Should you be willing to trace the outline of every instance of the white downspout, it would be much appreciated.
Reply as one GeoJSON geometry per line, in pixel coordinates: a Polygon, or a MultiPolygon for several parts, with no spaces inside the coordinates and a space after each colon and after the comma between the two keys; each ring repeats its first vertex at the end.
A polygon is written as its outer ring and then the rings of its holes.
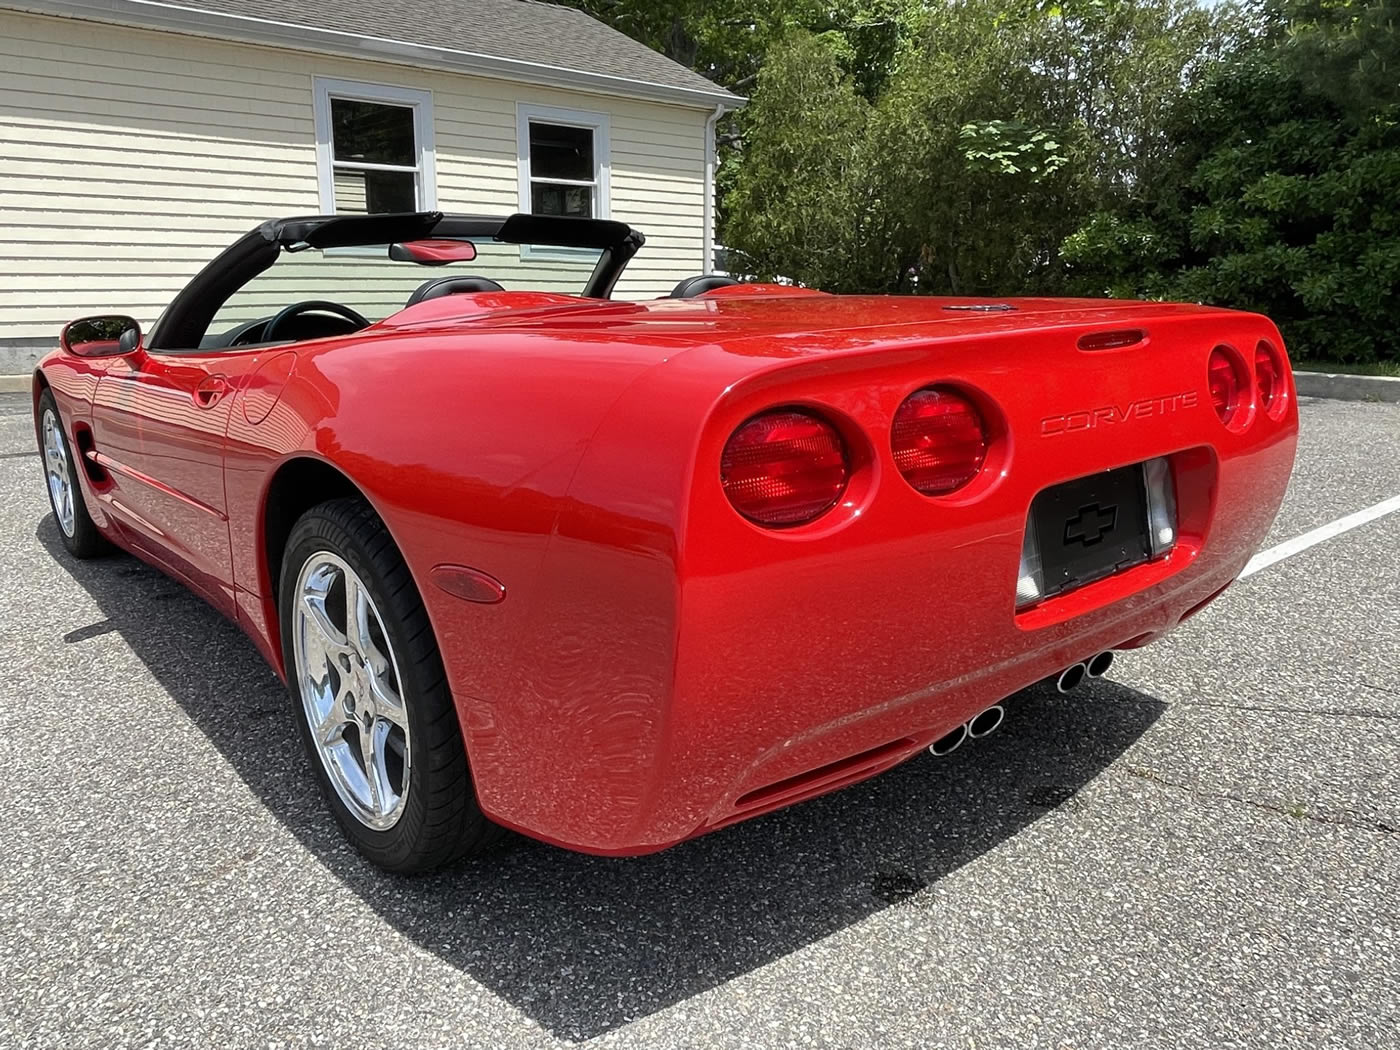
{"type": "Polygon", "coordinates": [[[714,268],[717,152],[716,147],[716,127],[718,121],[729,108],[721,102],[707,119],[705,129],[705,160],[702,231],[702,246],[703,256],[700,274],[709,274],[714,268]]]}

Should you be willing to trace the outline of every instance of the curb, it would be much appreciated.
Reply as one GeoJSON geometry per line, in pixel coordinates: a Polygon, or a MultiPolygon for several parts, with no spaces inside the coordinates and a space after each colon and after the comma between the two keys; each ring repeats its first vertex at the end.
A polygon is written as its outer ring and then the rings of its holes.
{"type": "Polygon", "coordinates": [[[32,374],[14,376],[0,375],[0,392],[31,392],[33,379],[32,374]]]}
{"type": "Polygon", "coordinates": [[[1355,401],[1400,403],[1400,377],[1375,376],[1298,371],[1294,373],[1295,387],[1299,396],[1305,396],[1355,401]]]}

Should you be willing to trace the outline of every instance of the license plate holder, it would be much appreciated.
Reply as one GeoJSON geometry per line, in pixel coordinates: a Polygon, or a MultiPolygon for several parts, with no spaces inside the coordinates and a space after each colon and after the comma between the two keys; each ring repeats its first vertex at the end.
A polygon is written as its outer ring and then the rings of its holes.
{"type": "Polygon", "coordinates": [[[1038,539],[1044,582],[1044,596],[1048,597],[1092,582],[1150,560],[1151,546],[1148,530],[1147,492],[1141,464],[1107,471],[1057,485],[1038,493],[1031,506],[1030,517],[1038,539]]]}

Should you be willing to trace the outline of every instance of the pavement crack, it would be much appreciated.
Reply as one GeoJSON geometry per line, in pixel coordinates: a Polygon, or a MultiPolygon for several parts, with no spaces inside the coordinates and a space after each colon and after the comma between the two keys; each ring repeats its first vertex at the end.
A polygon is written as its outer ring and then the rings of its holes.
{"type": "Polygon", "coordinates": [[[1391,695],[1400,696],[1400,689],[1391,688],[1378,685],[1363,678],[1359,678],[1357,683],[1367,689],[1391,695]]]}
{"type": "Polygon", "coordinates": [[[1254,799],[1228,792],[1218,792],[1203,790],[1185,782],[1169,779],[1149,769],[1128,765],[1122,768],[1128,774],[1171,789],[1181,790],[1198,798],[1233,802],[1287,817],[1327,825],[1348,827],[1385,834],[1400,834],[1400,827],[1383,821],[1359,817],[1310,813],[1302,805],[1288,806],[1254,799]]]}

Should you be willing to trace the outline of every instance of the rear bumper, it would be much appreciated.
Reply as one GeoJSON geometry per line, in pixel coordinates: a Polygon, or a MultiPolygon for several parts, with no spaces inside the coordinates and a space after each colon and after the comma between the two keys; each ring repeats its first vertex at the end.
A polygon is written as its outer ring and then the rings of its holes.
{"type": "Polygon", "coordinates": [[[839,660],[801,671],[775,657],[781,642],[752,647],[756,665],[774,657],[769,670],[727,680],[677,678],[669,701],[635,722],[625,713],[605,736],[590,726],[576,739],[598,751],[578,770],[572,754],[556,752],[551,774],[528,785],[511,776],[488,778],[484,786],[520,785],[504,797],[482,793],[482,805],[493,819],[528,835],[574,850],[603,855],[637,855],[658,851],[695,836],[857,783],[903,762],[987,706],[1102,650],[1139,647],[1159,638],[1226,589],[1244,564],[1235,561],[1210,568],[1200,564],[1068,628],[1023,638],[1008,651],[993,654],[987,646],[954,631],[942,632],[938,643],[950,653],[962,653],[972,669],[914,686],[893,668],[877,638],[869,637],[864,656],[851,649],[839,660]],[[651,739],[632,729],[664,725],[664,731],[651,739]]]}
{"type": "Polygon", "coordinates": [[[528,747],[505,750],[499,733],[468,735],[484,808],[496,820],[557,845],[599,854],[641,854],[856,782],[900,763],[987,706],[1104,649],[1136,648],[1162,636],[1229,586],[1258,546],[1279,503],[1293,455],[1292,440],[1276,443],[1265,459],[1222,464],[1207,485],[1220,499],[1201,543],[1054,599],[1020,617],[1013,610],[1020,530],[991,528],[975,542],[952,534],[897,542],[878,555],[835,554],[830,562],[773,563],[761,570],[688,580],[676,604],[674,661],[658,649],[666,630],[639,630],[631,658],[611,670],[625,679],[602,707],[586,700],[597,681],[559,682],[576,704],[547,711],[528,747]]]}
{"type": "MultiPolygon", "coordinates": [[[[949,666],[964,666],[952,653],[980,654],[967,670],[865,706],[841,712],[825,722],[767,739],[767,744],[728,784],[711,775],[713,755],[671,774],[678,782],[677,798],[712,799],[699,830],[713,829],[854,783],[904,761],[991,704],[1104,650],[1136,648],[1160,638],[1227,588],[1242,566],[1230,565],[1210,571],[1187,571],[1103,609],[1100,614],[1078,618],[1064,630],[1019,636],[1012,644],[992,649],[954,631],[943,635],[941,643],[951,651],[949,666]]],[[[874,683],[885,653],[876,651],[844,687],[850,691],[868,682],[885,691],[895,683],[874,683]]]]}

